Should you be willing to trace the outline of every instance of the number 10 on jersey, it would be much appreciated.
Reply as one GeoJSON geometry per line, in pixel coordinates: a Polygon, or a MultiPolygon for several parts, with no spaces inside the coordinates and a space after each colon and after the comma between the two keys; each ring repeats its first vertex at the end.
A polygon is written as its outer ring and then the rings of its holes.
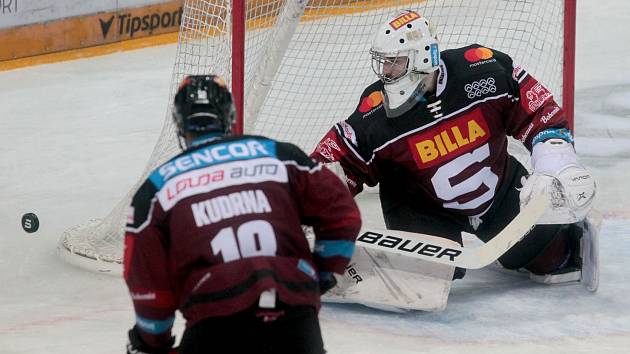
{"type": "Polygon", "coordinates": [[[221,254],[224,263],[248,257],[267,256],[272,256],[276,255],[277,249],[277,244],[275,234],[272,226],[268,221],[262,220],[254,220],[243,223],[236,228],[231,226],[221,229],[216,235],[211,242],[211,246],[213,255],[217,255],[221,254]]]}

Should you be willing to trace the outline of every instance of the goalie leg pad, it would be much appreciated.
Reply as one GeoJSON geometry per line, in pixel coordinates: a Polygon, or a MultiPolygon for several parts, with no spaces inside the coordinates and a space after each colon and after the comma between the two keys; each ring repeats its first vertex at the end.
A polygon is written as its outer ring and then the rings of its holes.
{"type": "Polygon", "coordinates": [[[581,282],[589,291],[596,292],[599,285],[600,262],[599,249],[599,232],[601,227],[602,217],[598,212],[592,212],[581,225],[582,229],[581,247],[582,271],[582,277],[581,282]]]}
{"type": "Polygon", "coordinates": [[[365,248],[357,245],[352,259],[345,272],[343,277],[339,277],[337,286],[321,297],[323,302],[349,303],[356,303],[386,311],[403,312],[408,310],[441,311],[446,307],[455,267],[448,265],[435,263],[391,253],[365,248]]]}
{"type": "Polygon", "coordinates": [[[589,215],[583,222],[578,223],[573,226],[577,230],[570,235],[577,238],[573,256],[574,260],[565,267],[549,274],[536,275],[530,272],[530,279],[540,283],[549,284],[561,284],[573,282],[579,282],[588,290],[592,292],[596,292],[598,288],[599,284],[600,262],[599,257],[599,231],[601,224],[602,218],[600,214],[593,211],[589,215]]]}

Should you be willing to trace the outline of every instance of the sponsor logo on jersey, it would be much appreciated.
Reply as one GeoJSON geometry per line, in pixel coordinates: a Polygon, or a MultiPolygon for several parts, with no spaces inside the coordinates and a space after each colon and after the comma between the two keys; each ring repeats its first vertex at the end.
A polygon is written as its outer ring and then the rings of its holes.
{"type": "Polygon", "coordinates": [[[282,162],[274,158],[260,158],[243,161],[234,161],[215,166],[211,166],[200,169],[196,169],[177,176],[167,181],[163,188],[158,191],[157,197],[163,209],[166,211],[170,209],[179,201],[190,196],[207,193],[227,187],[252,183],[276,182],[281,183],[288,183],[288,177],[286,168],[282,162]]]}
{"type": "MultiPolygon", "coordinates": [[[[334,151],[342,152],[335,139],[330,137],[326,137],[323,141],[318,144],[316,151],[322,156],[331,162],[337,161],[334,151]]],[[[334,134],[332,131],[328,134],[334,134]]]]}
{"type": "Polygon", "coordinates": [[[130,292],[130,295],[133,301],[146,301],[155,300],[157,296],[156,296],[155,292],[140,293],[136,292],[130,292]]]}
{"type": "Polygon", "coordinates": [[[275,144],[271,141],[262,141],[250,139],[208,146],[185,154],[164,164],[157,170],[148,177],[159,190],[170,178],[194,169],[237,160],[241,160],[260,157],[275,157],[275,144]]]}
{"type": "Polygon", "coordinates": [[[273,211],[265,194],[262,190],[247,190],[223,195],[190,205],[197,228],[241,215],[267,213],[273,211]]]}
{"type": "Polygon", "coordinates": [[[467,61],[471,63],[468,67],[473,67],[497,61],[493,58],[494,52],[488,48],[482,47],[478,48],[472,48],[468,50],[464,53],[464,57],[467,61]]]}
{"type": "Polygon", "coordinates": [[[350,186],[354,188],[356,188],[358,184],[356,184],[358,183],[346,175],[344,179],[345,182],[350,186]]]}
{"type": "Polygon", "coordinates": [[[138,290],[137,288],[132,291],[130,291],[130,295],[133,301],[136,302],[146,301],[151,303],[151,306],[156,307],[165,308],[169,308],[173,306],[175,301],[172,294],[168,291],[160,291],[145,289],[138,290]]]}
{"type": "Polygon", "coordinates": [[[225,172],[222,168],[217,170],[200,173],[192,174],[184,178],[180,178],[174,183],[172,183],[165,188],[166,193],[166,197],[168,200],[172,200],[182,193],[188,190],[207,186],[213,183],[220,182],[225,180],[225,172]]]}
{"type": "Polygon", "coordinates": [[[493,53],[490,49],[483,47],[478,47],[480,48],[475,48],[469,49],[464,53],[464,57],[468,62],[473,63],[483,60],[491,59],[493,57],[493,53]]]}
{"type": "Polygon", "coordinates": [[[539,109],[548,99],[552,97],[552,95],[541,83],[537,83],[525,93],[527,108],[531,114],[532,113],[539,109]]]}
{"type": "Polygon", "coordinates": [[[560,113],[560,108],[559,106],[555,106],[553,110],[544,115],[540,118],[540,121],[544,124],[548,123],[559,111],[560,113]]]}
{"type": "Polygon", "coordinates": [[[484,144],[490,138],[490,132],[486,121],[483,116],[480,109],[476,109],[468,114],[457,119],[445,122],[419,134],[412,136],[407,140],[409,148],[417,164],[420,169],[425,169],[430,167],[452,159],[466,152],[468,152],[484,144]]]}
{"type": "Polygon", "coordinates": [[[520,142],[524,143],[527,138],[531,132],[532,128],[533,130],[534,124],[532,123],[531,122],[528,126],[528,127],[521,135],[518,139],[520,142]]]}
{"type": "Polygon", "coordinates": [[[353,145],[357,145],[357,141],[356,134],[354,130],[351,125],[344,121],[343,121],[338,124],[341,126],[343,133],[344,137],[350,141],[353,145]]]}
{"type": "Polygon", "coordinates": [[[379,106],[382,105],[383,101],[383,96],[381,92],[380,91],[376,91],[365,97],[363,98],[359,106],[358,110],[362,113],[366,113],[379,106]]]}
{"type": "Polygon", "coordinates": [[[491,77],[472,82],[465,85],[464,88],[468,98],[471,99],[479,98],[488,94],[492,93],[496,93],[497,89],[495,83],[495,79],[491,77]]]}
{"type": "Polygon", "coordinates": [[[390,26],[395,30],[397,30],[403,26],[421,17],[419,13],[412,11],[410,11],[396,18],[389,23],[390,26]]]}

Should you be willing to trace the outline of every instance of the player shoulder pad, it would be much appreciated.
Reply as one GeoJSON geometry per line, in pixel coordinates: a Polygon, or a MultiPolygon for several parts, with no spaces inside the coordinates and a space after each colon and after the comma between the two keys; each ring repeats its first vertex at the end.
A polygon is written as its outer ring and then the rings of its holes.
{"type": "Polygon", "coordinates": [[[306,167],[310,169],[317,166],[317,163],[312,159],[302,150],[297,146],[291,143],[285,142],[276,142],[277,146],[277,156],[279,160],[284,162],[295,163],[296,165],[306,167]]]}
{"type": "Polygon", "coordinates": [[[151,206],[158,190],[154,184],[148,179],[146,179],[133,196],[128,216],[126,222],[128,228],[136,229],[148,220],[151,210],[151,206]]]}
{"type": "Polygon", "coordinates": [[[365,119],[370,117],[379,112],[384,115],[384,109],[383,105],[384,101],[383,90],[383,83],[379,80],[366,87],[362,94],[358,104],[354,112],[351,116],[349,120],[358,119],[365,119]]]}
{"type": "Polygon", "coordinates": [[[383,90],[383,83],[379,80],[366,87],[362,94],[358,104],[355,110],[346,120],[339,122],[334,126],[338,134],[342,137],[351,145],[358,146],[360,138],[374,124],[378,125],[381,120],[386,118],[386,114],[383,105],[384,101],[383,90]]]}
{"type": "Polygon", "coordinates": [[[441,53],[441,58],[450,70],[456,70],[458,74],[466,76],[466,73],[473,75],[497,71],[506,71],[511,73],[512,61],[510,57],[501,51],[478,44],[473,44],[465,47],[447,50],[441,53]]]}

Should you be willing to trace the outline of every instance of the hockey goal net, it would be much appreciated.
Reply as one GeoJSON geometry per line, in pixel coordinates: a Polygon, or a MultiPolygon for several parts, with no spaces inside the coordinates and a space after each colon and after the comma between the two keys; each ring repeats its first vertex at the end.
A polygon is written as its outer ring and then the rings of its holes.
{"type": "MultiPolygon", "coordinates": [[[[239,110],[244,112],[244,131],[295,143],[306,151],[310,151],[331,126],[352,112],[364,87],[376,79],[372,72],[368,49],[375,30],[390,16],[402,9],[414,9],[430,19],[437,28],[441,50],[477,43],[504,51],[552,90],[571,118],[573,109],[573,72],[575,13],[575,0],[432,0],[420,1],[398,0],[185,0],[171,87],[171,96],[183,77],[189,74],[215,73],[224,77],[234,91],[237,102],[246,102],[239,110]],[[244,59],[237,54],[244,50],[244,59]],[[244,99],[238,99],[241,91],[244,99]]],[[[61,256],[72,263],[101,272],[120,273],[123,248],[123,228],[132,191],[105,218],[93,220],[68,230],[63,234],[58,247],[61,256]]],[[[169,106],[163,129],[148,163],[145,174],[178,152],[169,106]]]]}

